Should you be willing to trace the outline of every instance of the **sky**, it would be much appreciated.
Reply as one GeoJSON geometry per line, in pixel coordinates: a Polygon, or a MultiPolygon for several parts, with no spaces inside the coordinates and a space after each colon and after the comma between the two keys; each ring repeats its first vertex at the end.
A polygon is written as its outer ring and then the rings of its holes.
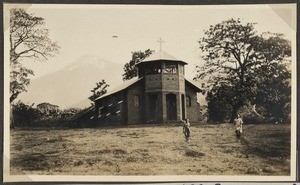
{"type": "MultiPolygon", "coordinates": [[[[78,58],[85,55],[91,55],[124,65],[127,62],[131,59],[131,52],[141,50],[145,50],[149,48],[158,51],[159,49],[159,38],[163,39],[162,49],[173,56],[188,63],[186,67],[186,77],[192,79],[195,75],[195,65],[199,65],[202,61],[198,42],[203,35],[203,30],[208,29],[210,25],[216,24],[231,18],[240,18],[243,23],[252,22],[258,23],[255,28],[259,33],[267,31],[285,34],[287,39],[293,40],[295,32],[295,19],[293,19],[293,12],[295,15],[295,5],[290,4],[280,5],[216,5],[212,6],[204,5],[181,6],[157,5],[37,5],[25,6],[28,13],[32,13],[45,19],[45,27],[49,29],[51,39],[58,42],[61,47],[60,53],[46,62],[40,63],[27,62],[27,65],[35,71],[35,79],[49,73],[59,70],[71,63],[78,58]],[[119,38],[112,38],[115,34],[119,38]]],[[[12,7],[15,5],[8,5],[12,7]]]]}

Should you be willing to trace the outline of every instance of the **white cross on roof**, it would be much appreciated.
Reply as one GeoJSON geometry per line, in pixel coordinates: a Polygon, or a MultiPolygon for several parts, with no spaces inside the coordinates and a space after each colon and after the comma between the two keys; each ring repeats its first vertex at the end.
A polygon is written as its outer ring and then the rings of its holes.
{"type": "Polygon", "coordinates": [[[164,42],[161,38],[156,42],[159,42],[160,46],[160,51],[162,51],[162,43],[164,43],[164,42]]]}

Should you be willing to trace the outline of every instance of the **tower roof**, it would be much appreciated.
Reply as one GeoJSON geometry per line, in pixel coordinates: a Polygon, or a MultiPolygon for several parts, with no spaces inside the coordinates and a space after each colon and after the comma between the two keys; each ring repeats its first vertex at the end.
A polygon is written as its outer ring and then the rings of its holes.
{"type": "Polygon", "coordinates": [[[180,62],[186,64],[187,64],[187,63],[174,57],[171,55],[161,50],[161,51],[156,52],[140,62],[137,64],[147,63],[157,61],[173,61],[180,62]]]}

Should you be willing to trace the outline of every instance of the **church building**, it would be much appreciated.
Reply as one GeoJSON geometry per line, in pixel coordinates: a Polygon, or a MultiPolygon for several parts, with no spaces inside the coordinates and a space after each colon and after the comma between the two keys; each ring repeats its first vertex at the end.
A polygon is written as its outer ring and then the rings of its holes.
{"type": "Polygon", "coordinates": [[[199,106],[197,99],[197,93],[201,92],[201,89],[191,81],[185,79],[185,68],[186,62],[177,59],[163,51],[159,51],[147,58],[137,64],[138,72],[138,76],[125,82],[111,91],[100,97],[95,100],[95,114],[93,117],[98,124],[133,124],[156,123],[175,123],[187,118],[192,122],[198,122],[199,106]]]}

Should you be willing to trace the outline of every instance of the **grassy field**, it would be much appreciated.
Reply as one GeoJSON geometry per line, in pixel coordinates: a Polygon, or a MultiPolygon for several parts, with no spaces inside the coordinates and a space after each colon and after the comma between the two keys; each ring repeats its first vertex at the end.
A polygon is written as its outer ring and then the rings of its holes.
{"type": "Polygon", "coordinates": [[[191,140],[187,143],[184,139],[181,126],[153,125],[124,127],[76,129],[62,130],[21,130],[17,129],[11,131],[11,175],[24,174],[55,175],[60,174],[77,175],[195,175],[290,175],[290,125],[279,124],[245,125],[243,138],[239,141],[235,137],[233,124],[222,124],[218,125],[191,126],[191,140]]]}

